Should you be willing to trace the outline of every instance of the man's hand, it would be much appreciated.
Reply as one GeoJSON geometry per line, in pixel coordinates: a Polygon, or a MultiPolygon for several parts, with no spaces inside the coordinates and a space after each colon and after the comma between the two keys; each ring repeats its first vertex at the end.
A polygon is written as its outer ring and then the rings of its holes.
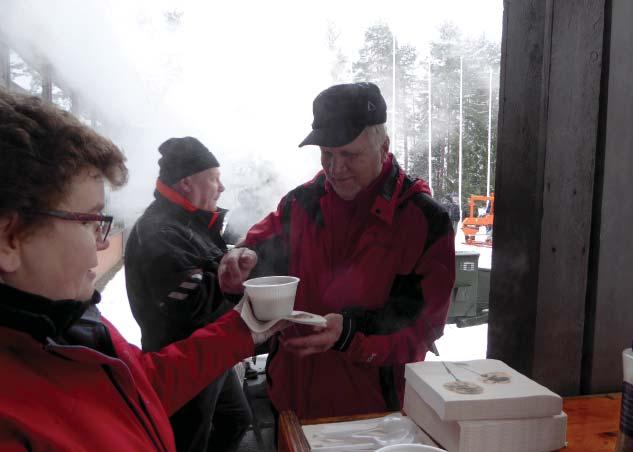
{"type": "Polygon", "coordinates": [[[288,350],[293,352],[302,357],[316,353],[320,353],[329,350],[337,341],[341,334],[343,326],[343,317],[339,314],[326,314],[327,325],[324,327],[313,327],[314,334],[288,339],[281,339],[282,343],[288,350]]]}
{"type": "Polygon", "coordinates": [[[220,286],[223,292],[235,294],[243,293],[243,288],[242,284],[248,277],[251,271],[255,266],[257,262],[257,256],[255,252],[247,248],[234,248],[227,253],[222,259],[218,268],[218,275],[220,286]]]}

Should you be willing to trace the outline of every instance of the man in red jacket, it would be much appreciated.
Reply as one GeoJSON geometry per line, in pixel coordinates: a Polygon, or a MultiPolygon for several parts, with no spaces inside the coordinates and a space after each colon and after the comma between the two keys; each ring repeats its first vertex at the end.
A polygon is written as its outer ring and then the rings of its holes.
{"type": "MultiPolygon", "coordinates": [[[[313,130],[300,145],[319,145],[323,170],[310,181],[292,190],[281,200],[276,211],[251,228],[242,245],[257,251],[259,260],[253,274],[287,274],[301,277],[294,309],[324,315],[328,321],[325,328],[294,326],[287,329],[280,340],[273,343],[269,361],[269,393],[277,411],[293,409],[300,418],[306,418],[397,410],[402,405],[405,363],[423,360],[428,349],[442,335],[455,275],[454,241],[451,221],[446,211],[431,198],[428,184],[405,175],[389,150],[390,142],[385,130],[386,104],[377,86],[369,82],[332,86],[319,94],[313,102],[313,130]]],[[[219,269],[220,285],[229,292],[239,292],[241,280],[238,268],[243,250],[237,248],[224,257],[219,269]]]]}

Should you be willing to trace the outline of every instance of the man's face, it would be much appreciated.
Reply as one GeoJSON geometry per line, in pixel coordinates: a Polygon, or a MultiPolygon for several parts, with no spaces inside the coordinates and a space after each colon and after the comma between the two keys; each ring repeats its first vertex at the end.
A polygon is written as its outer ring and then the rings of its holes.
{"type": "Polygon", "coordinates": [[[189,202],[200,209],[210,211],[215,211],[217,207],[217,202],[221,194],[225,189],[220,180],[220,172],[219,168],[209,168],[209,169],[199,172],[187,177],[185,195],[189,202]]]}
{"type": "Polygon", "coordinates": [[[359,192],[368,187],[379,175],[388,152],[388,141],[381,146],[372,145],[366,128],[355,140],[346,145],[338,147],[321,147],[321,163],[327,179],[337,194],[344,200],[353,200],[359,192]]]}

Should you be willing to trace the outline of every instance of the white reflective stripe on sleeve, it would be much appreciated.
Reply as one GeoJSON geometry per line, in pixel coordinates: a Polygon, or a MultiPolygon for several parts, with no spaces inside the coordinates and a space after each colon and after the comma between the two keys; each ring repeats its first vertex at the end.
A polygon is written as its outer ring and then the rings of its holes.
{"type": "Polygon", "coordinates": [[[190,277],[190,279],[200,281],[204,278],[203,277],[201,273],[196,273],[198,274],[192,274],[190,277]]]}
{"type": "Polygon", "coordinates": [[[199,283],[184,282],[180,284],[180,287],[186,289],[190,289],[188,290],[194,289],[199,286],[199,283]]]}
{"type": "Polygon", "coordinates": [[[178,300],[182,300],[188,297],[188,295],[180,292],[177,292],[173,291],[168,294],[168,298],[170,298],[178,300]]]}

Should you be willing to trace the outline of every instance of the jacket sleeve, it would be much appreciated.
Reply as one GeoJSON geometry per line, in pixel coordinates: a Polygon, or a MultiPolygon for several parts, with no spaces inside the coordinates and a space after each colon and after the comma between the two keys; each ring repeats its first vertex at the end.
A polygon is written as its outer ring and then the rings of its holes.
{"type": "Polygon", "coordinates": [[[251,273],[251,277],[265,276],[279,274],[288,274],[289,264],[289,240],[290,218],[291,210],[293,199],[290,194],[282,198],[275,212],[269,214],[263,220],[251,227],[244,240],[240,245],[248,247],[254,250],[258,256],[258,263],[251,273]]]}
{"type": "Polygon", "coordinates": [[[135,346],[129,346],[129,352],[135,355],[135,360],[140,363],[147,378],[159,397],[166,412],[170,416],[209,384],[238,362],[253,355],[254,345],[250,331],[237,312],[232,310],[212,323],[197,330],[187,338],[173,343],[156,352],[143,352],[135,346]]]}
{"type": "Polygon", "coordinates": [[[404,363],[423,360],[427,351],[435,340],[442,336],[450,302],[451,293],[455,278],[455,262],[454,239],[448,215],[444,212],[434,219],[435,224],[428,233],[431,240],[427,239],[427,244],[412,273],[408,275],[399,275],[395,278],[389,298],[382,308],[374,310],[351,308],[343,310],[343,333],[332,349],[345,352],[349,359],[355,362],[379,366],[404,363]]]}
{"type": "MultiPolygon", "coordinates": [[[[151,240],[146,238],[135,254],[126,260],[126,273],[128,289],[132,303],[155,303],[156,307],[168,321],[161,325],[154,325],[146,321],[143,328],[153,328],[152,337],[160,338],[159,343],[164,344],[184,338],[196,329],[214,320],[217,315],[211,315],[222,306],[221,313],[225,313],[228,307],[220,290],[216,275],[218,262],[222,255],[220,251],[216,256],[202,256],[180,232],[166,227],[152,236],[151,240]]],[[[144,309],[137,309],[141,316],[144,309]]],[[[138,323],[144,323],[142,318],[138,323]]]]}

